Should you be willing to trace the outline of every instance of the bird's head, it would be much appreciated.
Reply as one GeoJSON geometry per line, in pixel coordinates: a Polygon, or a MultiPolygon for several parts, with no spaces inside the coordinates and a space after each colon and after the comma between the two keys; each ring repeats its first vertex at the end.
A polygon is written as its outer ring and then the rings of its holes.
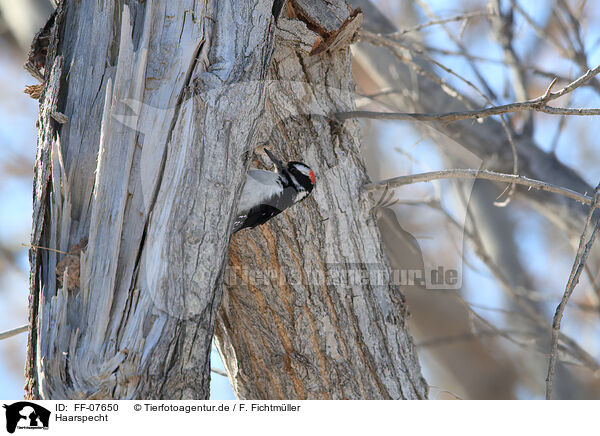
{"type": "Polygon", "coordinates": [[[288,163],[287,170],[290,175],[298,182],[297,187],[303,189],[309,193],[313,190],[315,183],[315,175],[312,169],[305,164],[300,162],[292,161],[288,163]]]}
{"type": "Polygon", "coordinates": [[[265,151],[268,156],[275,165],[278,173],[291,176],[292,181],[298,190],[302,190],[310,193],[313,189],[316,181],[315,179],[315,175],[312,169],[302,162],[292,161],[288,162],[287,167],[284,166],[282,162],[267,149],[265,147],[265,151]]]}

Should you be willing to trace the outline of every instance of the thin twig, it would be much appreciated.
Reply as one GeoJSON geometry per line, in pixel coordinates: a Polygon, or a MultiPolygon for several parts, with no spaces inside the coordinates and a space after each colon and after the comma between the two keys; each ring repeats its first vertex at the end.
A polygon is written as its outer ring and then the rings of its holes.
{"type": "Polygon", "coordinates": [[[520,13],[523,18],[529,25],[534,31],[541,40],[545,41],[554,45],[556,49],[560,52],[562,56],[566,58],[571,58],[570,53],[557,41],[552,33],[547,32],[538,25],[533,19],[520,5],[517,1],[511,0],[511,4],[514,9],[520,13]]]}
{"type": "MultiPolygon", "coordinates": [[[[495,31],[497,39],[503,51],[505,60],[507,64],[507,68],[512,76],[512,82],[514,91],[515,99],[522,101],[529,100],[527,81],[527,76],[524,70],[515,67],[513,66],[521,63],[514,47],[514,27],[513,12],[511,8],[506,12],[502,12],[501,0],[493,0],[487,3],[495,12],[494,17],[491,21],[492,27],[495,31]]],[[[532,114],[528,113],[523,117],[524,121],[522,129],[524,134],[531,136],[534,129],[532,114]]],[[[514,190],[514,184],[511,189],[514,190]]],[[[555,78],[554,84],[557,79],[555,78]]]]}
{"type": "MultiPolygon", "coordinates": [[[[531,301],[538,301],[532,298],[531,290],[526,290],[521,287],[515,287],[513,283],[509,281],[498,266],[493,261],[484,249],[483,244],[477,230],[476,225],[474,230],[470,230],[459,223],[440,206],[425,202],[425,204],[444,213],[446,217],[455,227],[463,230],[465,234],[473,243],[475,253],[487,267],[492,274],[497,278],[504,291],[524,312],[525,316],[529,318],[541,328],[546,329],[548,324],[544,316],[533,306],[528,303],[531,301]]],[[[561,332],[560,339],[566,346],[563,352],[578,360],[581,364],[595,373],[600,372],[600,366],[590,354],[581,347],[578,343],[568,336],[561,332]]],[[[474,317],[479,317],[483,323],[503,337],[515,344],[526,348],[527,344],[522,343],[509,335],[505,335],[499,330],[474,311],[470,304],[459,298],[460,301],[474,317]]],[[[567,360],[563,363],[569,363],[567,360]]]]}
{"type": "MultiPolygon", "coordinates": [[[[558,146],[558,142],[560,138],[562,132],[565,126],[568,119],[567,116],[562,116],[560,119],[558,126],[550,147],[550,152],[556,155],[556,151],[558,146]]],[[[568,104],[570,104],[572,94],[568,95],[569,100],[568,104]]]]}
{"type": "MultiPolygon", "coordinates": [[[[485,109],[431,114],[419,113],[387,113],[364,111],[358,111],[340,112],[333,115],[338,119],[342,120],[358,118],[365,118],[389,120],[404,120],[437,121],[448,123],[461,120],[472,119],[479,119],[491,116],[527,110],[534,110],[550,114],[561,115],[600,115],[600,109],[560,108],[548,106],[547,103],[573,91],[575,89],[584,84],[595,76],[600,73],[600,64],[593,69],[588,71],[584,74],[555,93],[547,92],[543,95],[534,99],[523,102],[519,102],[491,107],[485,109]]],[[[551,92],[551,86],[547,89],[551,92]]]]}
{"type": "Polygon", "coordinates": [[[481,110],[466,111],[460,112],[436,113],[429,114],[421,113],[378,112],[368,111],[358,111],[340,112],[333,115],[339,120],[343,120],[361,118],[385,120],[406,120],[429,121],[439,121],[445,123],[449,123],[462,120],[473,119],[482,119],[491,116],[528,110],[533,110],[550,114],[555,115],[596,116],[600,115],[600,108],[587,109],[573,108],[560,108],[548,106],[535,105],[528,102],[523,102],[498,106],[481,110]]]}
{"type": "Polygon", "coordinates": [[[228,374],[226,372],[216,368],[212,367],[211,368],[211,372],[212,372],[219,375],[224,377],[228,377],[228,374]]]}
{"type": "MultiPolygon", "coordinates": [[[[469,60],[469,65],[476,77],[484,88],[486,93],[492,98],[495,99],[496,95],[481,72],[478,66],[469,60]]],[[[456,37],[448,28],[445,24],[442,24],[442,28],[448,37],[456,46],[465,57],[468,55],[468,50],[461,40],[462,36],[456,37]]],[[[413,0],[430,19],[437,20],[439,18],[429,6],[426,2],[419,0],[413,0]]],[[[464,28],[460,30],[461,35],[464,28]]],[[[467,24],[468,20],[463,22],[467,24]]]]}
{"type": "MultiPolygon", "coordinates": [[[[556,23],[565,35],[565,39],[570,46],[570,50],[562,46],[559,41],[555,38],[553,32],[548,32],[538,26],[535,22],[523,9],[516,0],[511,0],[512,5],[521,15],[543,41],[548,42],[555,46],[563,57],[571,60],[583,70],[589,69],[587,62],[587,57],[585,54],[585,49],[581,37],[580,20],[573,16],[565,1],[559,1],[558,8],[552,8],[552,14],[556,19],[556,23]],[[561,7],[565,9],[574,28],[574,32],[578,42],[579,50],[574,47],[572,40],[566,27],[556,12],[561,7]]],[[[597,79],[593,79],[589,84],[596,92],[600,92],[600,84],[597,79]]]]}
{"type": "Polygon", "coordinates": [[[429,172],[398,177],[364,185],[363,188],[368,191],[376,190],[386,186],[393,187],[422,182],[427,182],[442,179],[455,179],[457,178],[470,179],[478,178],[500,182],[514,183],[543,191],[555,193],[572,199],[587,205],[591,205],[594,201],[592,197],[579,193],[575,191],[548,183],[518,175],[506,174],[485,170],[463,169],[446,170],[429,172]]]}
{"type": "Polygon", "coordinates": [[[46,247],[35,245],[26,244],[22,243],[21,246],[29,248],[40,249],[67,255],[68,253],[63,251],[47,247],[46,247]]]}
{"type": "Polygon", "coordinates": [[[551,399],[553,378],[557,360],[559,336],[563,315],[569,299],[578,283],[586,261],[596,237],[600,224],[600,220],[597,220],[592,232],[588,235],[594,212],[598,204],[599,197],[600,184],[595,188],[593,200],[580,240],[577,252],[567,284],[562,298],[556,309],[552,325],[552,339],[547,378],[546,379],[546,399],[551,399]]]}
{"type": "MultiPolygon", "coordinates": [[[[424,57],[424,52],[414,48],[409,48],[401,43],[385,37],[381,35],[366,31],[362,31],[361,34],[363,39],[367,40],[374,45],[380,45],[388,48],[393,55],[399,60],[412,68],[418,74],[426,78],[439,85],[444,92],[450,96],[459,100],[469,108],[473,107],[471,103],[453,86],[444,79],[424,68],[414,61],[411,56],[405,54],[410,50],[424,57]]],[[[437,66],[442,66],[438,62],[437,66]]]]}
{"type": "Polygon", "coordinates": [[[427,27],[444,24],[457,21],[465,21],[469,19],[483,17],[489,17],[491,14],[485,11],[480,11],[476,12],[472,12],[459,15],[447,18],[442,19],[438,19],[432,20],[422,24],[386,35],[391,38],[396,38],[411,32],[419,31],[427,27]]]}
{"type": "MultiPolygon", "coordinates": [[[[415,52],[427,61],[432,63],[448,73],[454,76],[471,88],[482,98],[483,98],[488,106],[494,106],[489,97],[470,81],[422,51],[412,46],[406,46],[399,42],[367,31],[363,31],[363,35],[365,39],[374,44],[382,45],[388,48],[390,52],[404,62],[415,68],[415,66],[421,68],[413,62],[406,62],[405,57],[397,50],[407,49],[415,52]]],[[[513,174],[518,174],[518,155],[512,132],[506,119],[501,115],[500,120],[510,145],[513,157],[513,174]]],[[[501,207],[508,205],[516,189],[516,184],[511,184],[503,194],[508,191],[504,201],[495,201],[495,205],[501,207]]],[[[480,74],[478,68],[471,62],[469,63],[483,85],[490,94],[494,95],[491,89],[480,74]]],[[[450,32],[443,26],[447,34],[465,54],[466,50],[460,42],[454,38],[450,32]]],[[[454,89],[455,98],[465,102],[468,109],[472,109],[472,107],[461,95],[458,90],[454,89]]],[[[557,79],[555,77],[549,89],[556,83],[557,79]]],[[[441,88],[448,92],[442,84],[441,88]]],[[[429,10],[428,15],[433,14],[429,10]]]]}
{"type": "Polygon", "coordinates": [[[533,65],[517,65],[509,61],[498,59],[489,58],[484,56],[479,56],[467,53],[466,54],[459,51],[450,50],[428,45],[421,45],[422,50],[432,53],[436,53],[443,56],[462,57],[472,61],[506,65],[526,71],[531,71],[533,74],[552,79],[556,77],[565,82],[571,82],[572,79],[562,76],[554,72],[544,71],[533,65]]]}
{"type": "Polygon", "coordinates": [[[0,333],[0,340],[3,340],[17,335],[28,331],[28,325],[25,325],[11,330],[0,333]]]}

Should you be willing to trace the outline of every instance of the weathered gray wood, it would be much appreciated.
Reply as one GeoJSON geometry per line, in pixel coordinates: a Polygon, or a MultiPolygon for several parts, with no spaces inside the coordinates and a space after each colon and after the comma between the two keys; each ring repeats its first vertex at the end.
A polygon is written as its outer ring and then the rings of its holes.
{"type": "Polygon", "coordinates": [[[38,398],[208,398],[210,344],[216,311],[220,301],[223,265],[228,245],[231,213],[244,180],[258,122],[264,108],[264,81],[271,58],[274,27],[270,1],[186,1],[148,0],[137,4],[123,1],[63,2],[56,22],[62,39],[55,37],[49,53],[45,92],[42,97],[35,183],[32,244],[66,251],[87,238],[87,247],[80,252],[79,288],[57,288],[56,267],[63,255],[33,248],[31,255],[30,337],[27,368],[28,396],[38,398]],[[62,111],[69,121],[59,127],[51,115],[62,111]]]}
{"type": "MultiPolygon", "coordinates": [[[[334,29],[323,26],[340,26],[351,13],[342,0],[326,3],[333,10],[347,12],[337,20],[320,17],[322,3],[303,2],[302,20],[281,18],[271,70],[263,132],[265,142],[286,160],[303,160],[316,171],[317,185],[311,197],[260,227],[236,233],[232,239],[224,297],[218,316],[215,336],[236,394],[241,398],[415,399],[427,397],[427,385],[422,377],[411,339],[405,327],[406,308],[399,290],[386,281],[361,283],[360,276],[390,272],[372,211],[371,198],[360,188],[367,180],[359,152],[358,129],[356,122],[336,123],[328,114],[352,108],[354,94],[349,40],[337,50],[310,57],[306,50],[311,44],[307,37],[312,35],[314,43],[334,29]],[[350,274],[352,283],[319,280],[337,272],[350,274]],[[313,32],[311,22],[320,23],[318,32],[313,32]]],[[[352,20],[363,19],[359,13],[352,20]]]]}

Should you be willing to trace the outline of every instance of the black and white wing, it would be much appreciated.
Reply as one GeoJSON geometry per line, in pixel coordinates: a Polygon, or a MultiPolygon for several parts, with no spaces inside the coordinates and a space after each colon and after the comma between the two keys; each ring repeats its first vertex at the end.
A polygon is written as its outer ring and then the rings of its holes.
{"type": "Polygon", "coordinates": [[[263,170],[251,169],[241,195],[236,217],[233,228],[234,233],[244,228],[257,226],[264,223],[294,203],[297,191],[289,186],[284,186],[281,177],[278,173],[263,170]]]}
{"type": "Polygon", "coordinates": [[[254,222],[255,218],[257,206],[271,202],[273,198],[280,194],[283,189],[279,175],[273,172],[255,169],[250,169],[248,175],[246,183],[244,187],[238,204],[237,213],[232,232],[234,233],[243,228],[252,227],[259,224],[254,222]]]}

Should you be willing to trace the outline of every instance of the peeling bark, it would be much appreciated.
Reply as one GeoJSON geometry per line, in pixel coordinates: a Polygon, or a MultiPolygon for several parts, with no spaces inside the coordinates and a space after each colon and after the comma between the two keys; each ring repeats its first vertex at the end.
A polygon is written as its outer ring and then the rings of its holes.
{"type": "MultiPolygon", "coordinates": [[[[274,282],[259,287],[249,279],[236,286],[227,281],[225,302],[219,315],[218,342],[240,398],[424,398],[428,393],[404,322],[406,314],[402,294],[387,284],[321,285],[308,274],[350,269],[359,274],[389,271],[367,194],[359,189],[366,180],[358,149],[356,124],[331,122],[328,113],[353,107],[353,90],[349,44],[363,16],[341,1],[321,3],[316,16],[309,2],[304,8],[305,17],[319,17],[328,37],[310,31],[306,23],[280,12],[281,2],[185,1],[149,0],[145,1],[61,2],[50,35],[41,99],[35,181],[32,244],[69,254],[38,248],[31,249],[30,331],[26,372],[28,397],[50,399],[208,398],[210,344],[222,290],[231,221],[253,149],[268,140],[282,157],[304,160],[320,173],[319,186],[311,198],[266,226],[234,236],[229,259],[239,269],[263,270],[275,267],[280,278],[302,277],[298,283],[274,282]],[[278,20],[277,47],[273,53],[276,15],[278,20]],[[319,46],[319,55],[308,54],[319,46]]],[[[289,2],[285,12],[304,2],[289,2]]]]}
{"type": "Polygon", "coordinates": [[[210,370],[209,355],[215,316],[219,303],[232,214],[243,182],[265,100],[264,86],[272,54],[274,25],[271,1],[148,1],[62,2],[59,7],[47,55],[45,86],[41,99],[34,193],[32,244],[67,252],[86,238],[88,247],[80,253],[79,286],[67,290],[69,280],[57,281],[57,265],[65,255],[37,248],[31,250],[30,334],[26,372],[28,397],[45,399],[88,398],[208,398],[210,370]],[[65,125],[55,121],[63,113],[65,125]]]}

